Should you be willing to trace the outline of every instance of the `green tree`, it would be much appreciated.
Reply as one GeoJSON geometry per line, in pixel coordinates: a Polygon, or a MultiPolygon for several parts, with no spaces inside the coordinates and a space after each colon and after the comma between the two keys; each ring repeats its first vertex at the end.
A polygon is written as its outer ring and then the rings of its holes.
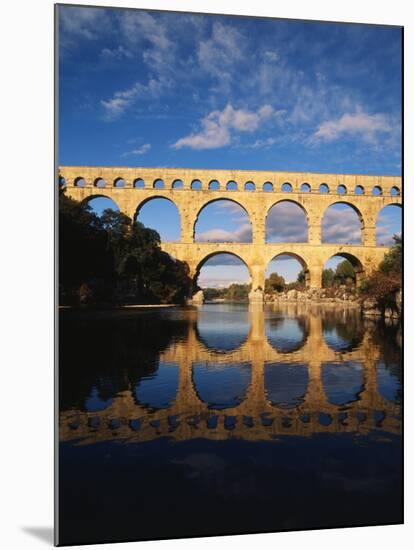
{"type": "Polygon", "coordinates": [[[283,291],[285,287],[285,279],[277,273],[273,271],[270,275],[265,281],[265,293],[279,292],[283,291]]]}
{"type": "Polygon", "coordinates": [[[335,273],[334,278],[335,283],[340,284],[347,284],[355,283],[356,277],[354,269],[352,265],[349,261],[345,259],[337,265],[335,273]]]}
{"type": "Polygon", "coordinates": [[[322,284],[323,288],[329,288],[333,286],[334,282],[335,273],[334,273],[333,269],[329,268],[327,269],[323,269],[322,276],[322,284]]]}
{"type": "Polygon", "coordinates": [[[393,235],[394,244],[391,249],[384,257],[382,261],[379,266],[379,271],[387,275],[394,273],[401,273],[402,269],[402,237],[398,235],[393,235]]]}

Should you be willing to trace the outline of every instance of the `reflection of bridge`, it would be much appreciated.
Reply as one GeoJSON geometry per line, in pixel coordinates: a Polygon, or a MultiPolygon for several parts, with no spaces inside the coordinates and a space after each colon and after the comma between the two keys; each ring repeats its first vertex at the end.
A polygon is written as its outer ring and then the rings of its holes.
{"type": "Polygon", "coordinates": [[[197,437],[220,439],[235,437],[252,440],[272,439],[280,435],[294,435],[307,436],[317,433],[353,432],[366,433],[377,427],[394,434],[400,433],[400,405],[389,401],[380,395],[377,386],[376,365],[380,357],[380,351],[367,330],[364,334],[361,344],[353,350],[344,352],[335,351],[328,347],[323,337],[322,322],[319,316],[310,315],[308,337],[301,348],[290,353],[279,352],[267,342],[262,310],[252,307],[249,312],[251,327],[247,340],[236,350],[224,353],[210,350],[197,339],[194,324],[190,324],[186,340],[173,343],[160,357],[160,361],[177,363],[179,367],[179,385],[175,399],[168,408],[154,411],[137,404],[134,398],[132,389],[119,393],[108,408],[98,413],[70,410],[60,413],[60,436],[62,441],[84,438],[86,443],[116,439],[132,441],[144,441],[163,436],[181,440],[197,437]],[[251,380],[243,400],[239,405],[222,410],[215,410],[199,398],[193,379],[193,367],[196,363],[215,364],[251,363],[251,380]],[[275,406],[268,399],[264,382],[264,368],[267,363],[299,363],[307,365],[309,377],[307,389],[300,405],[292,409],[275,406]],[[323,364],[354,360],[362,365],[364,374],[363,388],[354,401],[341,407],[330,403],[326,394],[321,375],[323,364]]]}
{"type": "Polygon", "coordinates": [[[303,264],[310,287],[320,288],[324,263],[333,255],[339,254],[351,261],[358,275],[370,273],[382,259],[387,248],[376,246],[376,220],[381,209],[386,205],[402,203],[401,192],[401,179],[397,177],[340,175],[254,171],[197,170],[153,168],[66,167],[59,168],[60,177],[64,178],[69,196],[80,201],[87,200],[96,196],[106,196],[112,199],[122,211],[134,219],[140,208],[149,200],[159,197],[168,199],[177,206],[181,221],[181,239],[179,243],[162,243],[163,249],[173,256],[188,263],[191,275],[196,278],[203,263],[214,254],[225,252],[234,254],[244,261],[250,271],[253,289],[263,289],[267,264],[276,256],[285,253],[291,254],[303,264]],[[220,199],[228,199],[239,204],[246,211],[252,226],[252,243],[206,243],[194,241],[194,228],[200,212],[206,205],[220,199]],[[299,205],[306,215],[308,224],[308,243],[265,244],[265,230],[267,214],[275,204],[286,199],[299,205]],[[321,224],[324,213],[328,207],[337,203],[346,203],[356,211],[361,221],[362,245],[326,244],[321,242],[321,224]],[[320,184],[327,184],[329,193],[319,193],[320,184]],[[220,188],[214,191],[210,185],[212,180],[219,181],[220,188]],[[283,183],[289,183],[291,192],[282,192],[283,183]],[[201,183],[201,190],[192,189],[194,181],[201,183]],[[230,190],[228,182],[233,182],[238,190],[230,190]],[[346,189],[346,195],[339,194],[338,186],[346,189]],[[358,186],[364,191],[363,195],[355,194],[358,186]],[[372,195],[374,188],[378,189],[379,196],[372,195]],[[134,187],[138,179],[143,187],[134,187]],[[182,182],[182,188],[175,187],[178,181],[182,182]],[[267,185],[272,187],[270,192],[264,191],[267,185]],[[104,188],[98,187],[103,180],[106,184],[104,188]],[[304,184],[310,192],[303,192],[304,184]],[[81,179],[85,187],[78,186],[81,179]]]}

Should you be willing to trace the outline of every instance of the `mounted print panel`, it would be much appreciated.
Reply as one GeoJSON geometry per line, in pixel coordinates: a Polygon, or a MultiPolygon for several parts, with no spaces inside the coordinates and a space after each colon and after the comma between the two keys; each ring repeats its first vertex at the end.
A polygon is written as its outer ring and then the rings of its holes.
{"type": "Polygon", "coordinates": [[[58,300],[56,544],[68,545],[391,524],[403,522],[402,406],[402,224],[403,184],[401,176],[402,66],[402,27],[83,6],[56,5],[57,126],[58,300]]]}

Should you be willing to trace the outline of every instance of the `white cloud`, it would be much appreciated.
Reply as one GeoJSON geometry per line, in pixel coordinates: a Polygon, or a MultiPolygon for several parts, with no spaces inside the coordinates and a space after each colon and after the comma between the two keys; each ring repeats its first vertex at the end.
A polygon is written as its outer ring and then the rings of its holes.
{"type": "Polygon", "coordinates": [[[230,72],[234,72],[234,64],[244,59],[243,53],[245,41],[244,37],[238,30],[231,26],[219,22],[215,22],[212,27],[211,37],[199,43],[197,55],[199,64],[201,68],[211,75],[217,77],[222,81],[230,79],[230,72]]]}
{"type": "Polygon", "coordinates": [[[221,147],[231,144],[232,132],[236,131],[241,132],[252,132],[258,129],[259,125],[270,118],[274,113],[273,107],[269,105],[264,105],[257,111],[250,111],[242,109],[234,109],[232,105],[228,104],[222,111],[213,111],[201,120],[201,130],[197,133],[193,133],[178,140],[171,146],[177,149],[184,147],[201,150],[202,149],[212,149],[221,147]]]}
{"type": "Polygon", "coordinates": [[[121,45],[117,46],[119,47],[113,49],[107,48],[103,48],[101,51],[101,57],[106,60],[115,60],[130,59],[134,56],[132,53],[121,45]]]}
{"type": "Polygon", "coordinates": [[[222,229],[216,228],[210,229],[196,234],[196,241],[199,242],[251,242],[252,238],[252,232],[251,225],[249,222],[240,225],[238,229],[234,231],[230,231],[222,229]]]}
{"type": "Polygon", "coordinates": [[[141,99],[144,100],[157,98],[168,88],[172,86],[172,82],[168,79],[160,77],[158,78],[150,78],[147,84],[144,84],[137,82],[131,87],[125,90],[115,92],[111,98],[107,100],[101,100],[101,105],[103,106],[107,120],[111,120],[117,118],[123,114],[127,108],[134,104],[137,100],[141,99]]]}
{"type": "Polygon", "coordinates": [[[322,237],[322,242],[329,243],[356,244],[361,243],[362,236],[361,227],[361,223],[357,214],[351,207],[343,207],[339,208],[331,207],[325,212],[321,225],[322,237]]]}
{"type": "Polygon", "coordinates": [[[321,124],[313,136],[314,141],[321,141],[330,142],[338,139],[345,135],[354,136],[359,136],[364,140],[368,142],[374,142],[378,133],[391,133],[392,127],[385,114],[379,113],[371,115],[359,109],[354,114],[344,114],[339,118],[326,121],[321,124]]]}
{"type": "Polygon", "coordinates": [[[122,154],[122,156],[142,155],[148,152],[151,148],[151,144],[147,143],[144,144],[138,148],[122,154]]]}

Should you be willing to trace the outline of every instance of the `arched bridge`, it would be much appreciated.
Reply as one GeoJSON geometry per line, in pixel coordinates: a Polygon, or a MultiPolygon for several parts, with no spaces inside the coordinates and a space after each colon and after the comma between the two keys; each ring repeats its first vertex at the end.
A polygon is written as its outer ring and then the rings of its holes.
{"type": "Polygon", "coordinates": [[[252,281],[252,289],[258,291],[257,297],[264,288],[266,266],[278,254],[290,254],[297,258],[304,268],[309,286],[313,288],[320,288],[322,283],[322,273],[325,262],[333,255],[339,255],[350,260],[357,274],[357,281],[374,270],[387,252],[387,247],[376,245],[376,221],[382,208],[388,205],[402,205],[401,178],[392,176],[370,176],[282,172],[227,170],[199,170],[163,168],[89,167],[60,166],[59,171],[60,182],[65,185],[67,195],[80,202],[98,196],[110,197],[126,215],[134,219],[143,205],[150,200],[158,197],[170,200],[177,206],[181,221],[181,238],[179,242],[163,242],[162,247],[166,252],[189,265],[191,275],[196,278],[203,263],[211,256],[223,252],[234,254],[242,260],[249,269],[252,281]],[[194,238],[194,228],[201,210],[207,205],[221,199],[227,199],[239,204],[248,215],[252,226],[252,243],[226,243],[196,242],[194,238]],[[304,243],[265,243],[266,219],[269,211],[276,203],[286,200],[298,204],[306,214],[308,226],[308,241],[304,243]],[[349,204],[358,215],[361,222],[362,241],[360,245],[321,243],[321,222],[326,209],[337,203],[349,204]]]}

